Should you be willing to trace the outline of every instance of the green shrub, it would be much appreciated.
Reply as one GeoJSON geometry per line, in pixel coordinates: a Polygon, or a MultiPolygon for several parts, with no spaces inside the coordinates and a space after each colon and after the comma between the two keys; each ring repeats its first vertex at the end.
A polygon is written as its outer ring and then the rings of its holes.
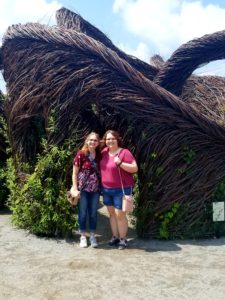
{"type": "Polygon", "coordinates": [[[0,208],[4,207],[4,205],[6,201],[9,191],[7,187],[6,180],[6,169],[7,168],[4,167],[0,168],[0,188],[1,186],[0,191],[0,208]]]}
{"type": "Polygon", "coordinates": [[[169,225],[176,216],[178,210],[180,206],[180,204],[176,202],[172,205],[171,209],[164,214],[159,216],[160,221],[159,234],[159,238],[166,239],[167,239],[172,236],[171,235],[171,234],[168,227],[169,225]]]}
{"type": "Polygon", "coordinates": [[[0,208],[2,208],[5,204],[9,191],[6,184],[6,160],[8,156],[7,148],[9,147],[7,132],[7,125],[5,116],[3,111],[4,111],[3,107],[4,107],[5,96],[0,92],[0,208]]]}
{"type": "MultiPolygon", "coordinates": [[[[16,170],[11,158],[8,160],[7,183],[10,190],[10,194],[8,204],[12,212],[12,219],[14,224],[21,228],[27,229],[31,232],[39,235],[56,236],[65,236],[71,233],[77,222],[76,214],[75,210],[70,207],[66,199],[66,192],[69,184],[71,184],[72,158],[71,147],[69,146],[63,148],[59,148],[55,146],[48,146],[44,142],[44,151],[41,156],[38,157],[37,163],[33,171],[30,175],[25,175],[25,182],[24,182],[18,178],[18,165],[16,170]]],[[[25,172],[28,166],[21,164],[19,166],[19,171],[25,172]]]]}

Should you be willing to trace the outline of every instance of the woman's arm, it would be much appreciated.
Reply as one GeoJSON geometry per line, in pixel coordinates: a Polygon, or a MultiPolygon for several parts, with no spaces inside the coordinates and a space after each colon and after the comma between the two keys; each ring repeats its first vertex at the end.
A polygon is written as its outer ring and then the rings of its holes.
{"type": "Polygon", "coordinates": [[[74,190],[78,190],[78,184],[77,179],[78,177],[79,167],[75,165],[73,165],[72,181],[72,182],[74,190]]]}
{"type": "Polygon", "coordinates": [[[136,173],[138,171],[138,167],[136,161],[134,160],[130,163],[123,162],[119,157],[120,156],[115,156],[114,161],[116,165],[124,170],[129,173],[136,173]]]}
{"type": "Polygon", "coordinates": [[[136,161],[134,161],[136,160],[132,161],[132,163],[127,163],[120,161],[120,163],[118,165],[119,167],[129,173],[136,173],[138,171],[138,167],[136,161]]]}

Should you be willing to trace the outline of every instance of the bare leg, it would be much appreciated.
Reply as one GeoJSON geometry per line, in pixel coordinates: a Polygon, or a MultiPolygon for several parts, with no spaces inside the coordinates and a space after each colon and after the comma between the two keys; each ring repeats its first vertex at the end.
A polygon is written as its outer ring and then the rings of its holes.
{"type": "Polygon", "coordinates": [[[118,237],[119,235],[117,221],[117,216],[115,212],[115,208],[112,206],[107,206],[107,208],[109,213],[110,223],[112,234],[113,236],[118,237]]]}
{"type": "Polygon", "coordinates": [[[127,213],[122,211],[122,210],[117,209],[115,210],[116,214],[116,217],[118,229],[119,235],[120,238],[125,239],[127,235],[128,227],[128,222],[126,214],[127,213]]]}

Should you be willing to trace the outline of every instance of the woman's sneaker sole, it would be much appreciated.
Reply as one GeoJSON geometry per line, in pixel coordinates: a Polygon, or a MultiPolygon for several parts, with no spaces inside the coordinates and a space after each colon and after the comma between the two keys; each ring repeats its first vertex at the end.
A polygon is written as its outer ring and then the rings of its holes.
{"type": "Polygon", "coordinates": [[[95,237],[90,237],[90,241],[89,239],[91,247],[93,248],[97,248],[98,246],[98,244],[95,237]]]}
{"type": "Polygon", "coordinates": [[[80,245],[79,243],[80,248],[87,248],[88,244],[87,246],[87,241],[86,237],[81,237],[80,240],[80,245]]]}
{"type": "Polygon", "coordinates": [[[123,250],[127,248],[128,244],[127,245],[127,240],[125,240],[122,242],[120,241],[118,245],[118,250],[123,250]]]}

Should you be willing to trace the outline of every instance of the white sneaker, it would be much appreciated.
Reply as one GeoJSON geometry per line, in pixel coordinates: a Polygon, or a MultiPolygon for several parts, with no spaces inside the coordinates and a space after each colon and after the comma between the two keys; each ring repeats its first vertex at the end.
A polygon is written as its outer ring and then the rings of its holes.
{"type": "Polygon", "coordinates": [[[86,248],[87,246],[87,241],[86,236],[81,236],[80,239],[80,247],[82,248],[86,248]]]}
{"type": "Polygon", "coordinates": [[[90,239],[90,244],[92,248],[97,248],[98,246],[98,244],[94,235],[93,237],[91,234],[90,239]]]}

